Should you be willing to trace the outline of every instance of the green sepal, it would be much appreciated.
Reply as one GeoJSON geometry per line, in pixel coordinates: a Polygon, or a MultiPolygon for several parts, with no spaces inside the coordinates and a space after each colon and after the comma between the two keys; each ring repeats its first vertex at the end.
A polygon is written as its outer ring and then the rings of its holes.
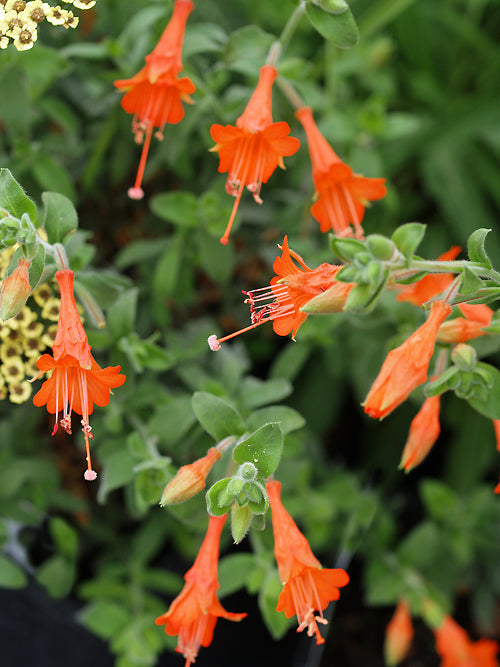
{"type": "Polygon", "coordinates": [[[478,362],[476,366],[476,371],[486,371],[491,379],[491,385],[488,389],[486,399],[475,395],[467,399],[469,403],[476,411],[489,418],[495,420],[500,419],[500,371],[490,365],[483,362],[478,362]]]}
{"type": "Polygon", "coordinates": [[[425,395],[429,398],[443,393],[449,390],[454,390],[460,383],[459,369],[455,366],[451,366],[443,372],[437,379],[427,384],[424,391],[425,395]]]}
{"type": "Polygon", "coordinates": [[[213,516],[221,516],[228,512],[229,507],[233,502],[233,497],[227,493],[227,487],[232,478],[225,478],[214,483],[206,493],[206,501],[208,513],[213,516]]]}
{"type": "Polygon", "coordinates": [[[378,285],[373,286],[364,284],[358,285],[352,289],[347,298],[347,299],[343,309],[355,312],[366,312],[375,306],[376,303],[381,294],[389,276],[389,272],[385,269],[378,285]]]}
{"type": "Polygon", "coordinates": [[[248,505],[241,507],[237,504],[234,504],[231,509],[231,531],[235,544],[239,544],[243,540],[249,529],[253,518],[253,513],[248,505]]]}
{"type": "Polygon", "coordinates": [[[331,248],[333,253],[342,260],[349,262],[353,260],[359,252],[365,251],[365,247],[363,242],[359,240],[350,238],[339,238],[330,233],[329,239],[331,248]]]}
{"type": "MultiPolygon", "coordinates": [[[[39,244],[36,256],[31,259],[31,264],[28,270],[29,276],[30,286],[32,290],[34,289],[40,280],[45,266],[45,249],[43,245],[39,244]]],[[[24,256],[22,249],[18,248],[13,255],[5,276],[11,275],[13,271],[17,268],[19,259],[24,256]]]]}
{"type": "Polygon", "coordinates": [[[491,270],[492,265],[485,249],[485,241],[486,237],[491,230],[492,229],[480,228],[472,233],[468,240],[468,251],[469,259],[473,262],[479,263],[491,270]]]}
{"type": "Polygon", "coordinates": [[[406,223],[398,228],[393,234],[392,238],[397,248],[405,257],[409,261],[413,256],[417,248],[425,235],[426,225],[421,223],[406,223]]]}
{"type": "Polygon", "coordinates": [[[253,433],[246,439],[238,444],[233,451],[233,460],[240,465],[246,462],[250,462],[256,466],[260,477],[265,479],[271,475],[276,469],[280,461],[283,447],[283,435],[279,423],[274,422],[266,424],[253,433]]]}

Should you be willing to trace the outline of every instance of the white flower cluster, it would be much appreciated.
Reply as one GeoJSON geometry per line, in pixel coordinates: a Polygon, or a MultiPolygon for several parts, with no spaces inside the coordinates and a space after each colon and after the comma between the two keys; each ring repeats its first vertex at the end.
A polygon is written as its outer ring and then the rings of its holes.
{"type": "MultiPolygon", "coordinates": [[[[0,49],[6,49],[11,40],[18,51],[31,49],[38,36],[37,29],[39,24],[45,20],[52,25],[60,25],[66,28],[75,28],[78,24],[79,19],[71,11],[58,6],[53,6],[41,0],[0,0],[0,49]]],[[[75,8],[84,10],[92,8],[96,4],[96,0],[62,0],[67,4],[72,4],[75,8]]]]}

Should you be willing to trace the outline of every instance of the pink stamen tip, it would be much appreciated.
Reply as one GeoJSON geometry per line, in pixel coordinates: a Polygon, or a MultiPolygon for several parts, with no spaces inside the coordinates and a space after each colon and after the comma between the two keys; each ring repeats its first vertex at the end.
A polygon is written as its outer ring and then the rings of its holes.
{"type": "Polygon", "coordinates": [[[139,187],[133,187],[128,189],[128,197],[134,200],[139,200],[143,198],[144,196],[144,191],[139,187]]]}
{"type": "Polygon", "coordinates": [[[86,481],[93,481],[97,478],[97,474],[95,471],[88,469],[87,469],[84,474],[84,477],[86,481]]]}
{"type": "Polygon", "coordinates": [[[207,341],[210,348],[213,352],[220,350],[221,346],[216,335],[214,334],[208,337],[207,341]]]}
{"type": "Polygon", "coordinates": [[[220,243],[223,245],[227,245],[228,243],[228,238],[224,236],[220,238],[220,243]]]}
{"type": "Polygon", "coordinates": [[[52,436],[54,436],[58,429],[59,424],[58,423],[57,421],[54,425],[51,435],[52,436]]]}

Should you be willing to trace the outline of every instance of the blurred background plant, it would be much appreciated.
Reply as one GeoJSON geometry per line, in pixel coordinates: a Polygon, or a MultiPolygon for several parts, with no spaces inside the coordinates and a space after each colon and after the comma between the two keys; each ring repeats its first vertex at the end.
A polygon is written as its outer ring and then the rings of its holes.
{"type": "MultiPolygon", "coordinates": [[[[96,664],[139,665],[169,664],[175,642],[153,624],[182,586],[182,575],[193,561],[205,530],[206,508],[199,496],[182,505],[159,508],[162,490],[180,466],[204,455],[213,442],[192,404],[193,391],[214,395],[236,409],[248,430],[278,419],[285,434],[284,456],[279,469],[285,503],[325,567],[348,567],[352,583],[343,591],[322,659],[324,664],[382,666],[384,628],[401,596],[416,608],[425,596],[456,617],[473,636],[498,634],[500,508],[493,492],[499,468],[492,423],[455,397],[447,398],[439,443],[424,463],[407,477],[396,469],[417,402],[412,398],[382,424],[369,421],[359,407],[391,344],[408,336],[417,326],[417,310],[387,294],[369,316],[347,314],[307,319],[295,344],[263,327],[212,356],[205,343],[209,333],[239,329],[249,320],[240,292],[268,284],[277,245],[286,233],[311,267],[333,259],[309,211],[313,193],[304,133],[278,88],[273,95],[274,117],[287,121],[303,146],[265,188],[262,207],[243,197],[229,246],[218,244],[233,205],[211,152],[210,125],[234,123],[255,87],[259,67],[296,3],[203,0],[189,19],[183,50],[184,71],[198,89],[181,125],[166,128],[164,141],[152,146],[144,179],[145,199],[137,203],[126,198],[140,153],[112,81],[133,76],[157,41],[170,16],[172,1],[99,0],[71,31],[40,23],[36,46],[20,53],[12,45],[0,54],[0,159],[38,204],[47,190],[69,197],[79,212],[79,230],[64,244],[82,289],[89,292],[105,313],[106,327],[92,328],[92,313],[85,314],[89,339],[96,355],[121,364],[128,381],[92,422],[100,435],[93,454],[100,481],[91,487],[81,479],[80,452],[65,436],[48,437],[48,416],[1,387],[0,512],[0,595],[17,611],[9,615],[4,604],[1,626],[12,647],[11,664],[58,665],[62,626],[84,657],[91,655],[96,664]],[[107,642],[107,647],[67,624],[71,618],[107,642]],[[21,638],[29,621],[32,650],[21,638]],[[45,613],[59,620],[45,627],[45,613]]],[[[494,229],[487,242],[491,257],[500,257],[497,227],[500,139],[495,88],[500,54],[494,40],[500,23],[498,0],[353,0],[349,4],[359,26],[360,40],[354,49],[341,49],[319,35],[304,17],[282,57],[279,70],[309,104],[324,135],[356,173],[387,177],[388,195],[365,213],[365,232],[391,234],[399,223],[418,220],[429,224],[420,254],[433,259],[480,227],[494,229]]],[[[200,664],[234,665],[234,651],[259,631],[258,654],[246,650],[238,665],[276,664],[276,655],[288,657],[288,664],[319,664],[320,657],[274,609],[280,588],[269,527],[222,557],[220,568],[221,596],[236,595],[232,609],[255,611],[242,624],[218,625],[213,646],[200,656],[200,664]],[[262,644],[259,611],[278,648],[262,644]]],[[[438,664],[431,632],[421,623],[408,664],[438,664]]],[[[480,357],[498,363],[499,337],[484,337],[473,343],[480,357]]],[[[222,461],[214,466],[214,479],[226,476],[222,461]]]]}

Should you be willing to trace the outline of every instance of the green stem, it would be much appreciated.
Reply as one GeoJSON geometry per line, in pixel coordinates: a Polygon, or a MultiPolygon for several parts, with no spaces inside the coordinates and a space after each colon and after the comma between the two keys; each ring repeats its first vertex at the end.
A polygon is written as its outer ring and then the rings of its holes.
{"type": "Polygon", "coordinates": [[[305,11],[305,0],[300,0],[299,4],[290,16],[278,40],[272,44],[265,64],[276,66],[281,56],[282,51],[285,50],[299,23],[305,11]]]}
{"type": "Polygon", "coordinates": [[[277,78],[277,83],[283,93],[293,107],[297,110],[305,106],[303,101],[293,87],[285,80],[281,76],[277,78]]]}
{"type": "MultiPolygon", "coordinates": [[[[402,271],[401,274],[410,275],[414,273],[426,272],[431,273],[461,273],[466,267],[479,276],[490,279],[500,284],[500,273],[492,269],[488,269],[481,264],[471,262],[467,260],[440,261],[414,260],[410,269],[402,271]]],[[[397,271],[394,276],[397,280],[397,271]]]]}

